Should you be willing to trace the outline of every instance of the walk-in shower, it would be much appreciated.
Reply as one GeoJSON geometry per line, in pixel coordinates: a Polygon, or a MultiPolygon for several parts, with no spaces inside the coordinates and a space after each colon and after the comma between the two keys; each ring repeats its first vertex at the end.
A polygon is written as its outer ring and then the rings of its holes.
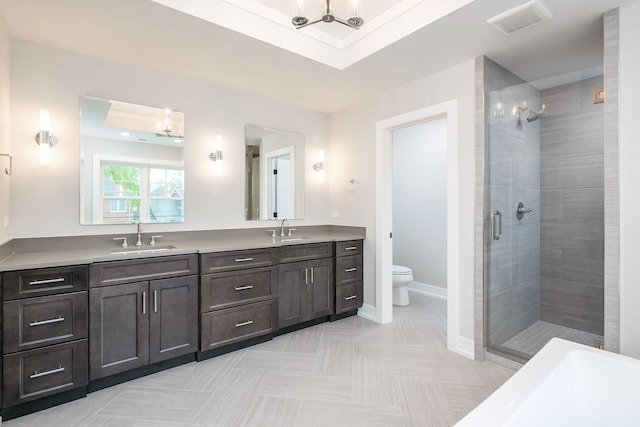
{"type": "Polygon", "coordinates": [[[498,65],[495,71],[505,83],[500,90],[490,91],[486,103],[488,157],[485,190],[489,195],[490,232],[486,234],[488,248],[485,252],[485,343],[488,350],[519,359],[528,359],[553,337],[557,336],[597,347],[603,342],[604,326],[604,123],[603,104],[593,95],[603,87],[601,67],[539,82],[525,83],[498,65]]]}

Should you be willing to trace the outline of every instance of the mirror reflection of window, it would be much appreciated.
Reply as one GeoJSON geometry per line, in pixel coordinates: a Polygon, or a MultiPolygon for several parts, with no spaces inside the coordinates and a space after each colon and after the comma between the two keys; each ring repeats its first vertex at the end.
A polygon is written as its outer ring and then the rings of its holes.
{"type": "Polygon", "coordinates": [[[81,138],[81,224],[123,224],[137,222],[151,223],[184,222],[184,114],[169,109],[150,107],[91,96],[82,96],[80,100],[81,108],[80,134],[81,138]]]}
{"type": "Polygon", "coordinates": [[[99,223],[106,224],[124,224],[136,222],[153,223],[176,222],[184,220],[184,171],[157,166],[102,162],[101,167],[102,172],[101,203],[100,211],[102,215],[99,223]]]}

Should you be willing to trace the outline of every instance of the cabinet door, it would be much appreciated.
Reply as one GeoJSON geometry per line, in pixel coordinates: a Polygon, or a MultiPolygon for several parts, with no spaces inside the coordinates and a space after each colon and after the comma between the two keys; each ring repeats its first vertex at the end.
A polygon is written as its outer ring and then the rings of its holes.
{"type": "Polygon", "coordinates": [[[281,328],[306,321],[307,307],[307,284],[309,280],[307,268],[307,262],[296,262],[298,263],[283,264],[278,267],[279,276],[278,291],[279,299],[278,297],[279,328],[281,328]]]}
{"type": "Polygon", "coordinates": [[[196,275],[183,277],[150,281],[150,302],[149,306],[150,314],[150,364],[187,354],[196,352],[198,344],[198,279],[196,275]]]}
{"type": "Polygon", "coordinates": [[[335,310],[334,302],[335,298],[335,287],[333,279],[333,259],[322,259],[318,260],[313,260],[308,262],[309,278],[307,289],[307,318],[304,320],[309,320],[328,315],[333,314],[335,310]]]}
{"type": "Polygon", "coordinates": [[[149,364],[149,326],[148,281],[128,284],[90,289],[90,379],[94,380],[149,364]]]}

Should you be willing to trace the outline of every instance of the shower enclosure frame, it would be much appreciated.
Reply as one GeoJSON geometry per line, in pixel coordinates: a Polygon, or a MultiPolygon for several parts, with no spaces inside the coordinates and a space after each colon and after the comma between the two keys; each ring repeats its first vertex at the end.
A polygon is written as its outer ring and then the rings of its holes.
{"type": "MultiPolygon", "coordinates": [[[[619,215],[618,112],[617,102],[618,84],[619,10],[615,9],[603,14],[604,30],[604,83],[606,95],[604,109],[604,175],[605,209],[604,264],[605,268],[604,285],[604,325],[605,349],[619,353],[620,304],[619,297],[619,215]]],[[[487,344],[487,302],[485,298],[489,281],[488,257],[491,235],[490,210],[488,184],[489,159],[488,152],[489,121],[487,116],[489,91],[501,89],[509,85],[491,87],[491,67],[501,67],[487,57],[482,56],[475,59],[476,91],[476,121],[475,125],[476,143],[476,179],[474,227],[474,247],[475,251],[474,274],[475,360],[486,360],[488,351],[487,344]]],[[[508,354],[492,351],[499,356],[508,356],[519,363],[525,361],[508,354]]]]}

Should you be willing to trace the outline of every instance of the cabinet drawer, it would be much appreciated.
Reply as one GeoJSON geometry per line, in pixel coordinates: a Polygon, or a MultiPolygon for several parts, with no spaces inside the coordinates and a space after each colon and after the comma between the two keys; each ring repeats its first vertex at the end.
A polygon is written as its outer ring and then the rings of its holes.
{"type": "Polygon", "coordinates": [[[363,270],[362,272],[363,261],[361,255],[355,255],[353,256],[336,258],[336,285],[346,284],[355,281],[362,281],[363,277],[363,270]]]}
{"type": "Polygon", "coordinates": [[[87,291],[70,294],[49,296],[4,302],[3,324],[4,354],[40,347],[47,345],[87,338],[88,324],[88,300],[87,291]]]}
{"type": "Polygon", "coordinates": [[[273,267],[244,270],[234,272],[205,275],[201,277],[201,312],[205,312],[226,307],[234,304],[254,302],[274,297],[277,293],[277,269],[273,267]]]}
{"type": "Polygon", "coordinates": [[[201,273],[204,274],[241,269],[245,268],[270,266],[276,263],[276,253],[274,248],[266,248],[261,249],[225,252],[202,254],[200,259],[201,261],[201,273]]]}
{"type": "Polygon", "coordinates": [[[325,243],[304,244],[296,245],[290,245],[279,247],[279,259],[281,263],[293,262],[332,257],[334,257],[333,242],[329,242],[325,243]]]}
{"type": "Polygon", "coordinates": [[[7,300],[71,292],[82,291],[87,289],[87,266],[72,266],[74,267],[51,268],[6,272],[3,275],[3,300],[7,300]]]}
{"type": "Polygon", "coordinates": [[[198,262],[196,254],[185,255],[165,256],[139,259],[107,262],[92,264],[89,271],[89,279],[90,287],[97,287],[144,281],[188,275],[198,273],[198,262]]]}
{"type": "Polygon", "coordinates": [[[201,315],[201,351],[205,351],[254,337],[274,332],[277,328],[277,300],[268,301],[215,311],[201,315]]]}
{"type": "Polygon", "coordinates": [[[346,241],[336,242],[336,257],[339,257],[355,255],[362,255],[363,251],[363,240],[354,240],[352,241],[346,241]]]}
{"type": "Polygon", "coordinates": [[[337,286],[336,289],[336,314],[356,309],[363,305],[363,281],[355,282],[349,284],[337,286]]]}
{"type": "Polygon", "coordinates": [[[26,351],[4,356],[3,383],[3,407],[9,407],[21,403],[88,385],[88,354],[87,339],[79,341],[26,351]]]}

